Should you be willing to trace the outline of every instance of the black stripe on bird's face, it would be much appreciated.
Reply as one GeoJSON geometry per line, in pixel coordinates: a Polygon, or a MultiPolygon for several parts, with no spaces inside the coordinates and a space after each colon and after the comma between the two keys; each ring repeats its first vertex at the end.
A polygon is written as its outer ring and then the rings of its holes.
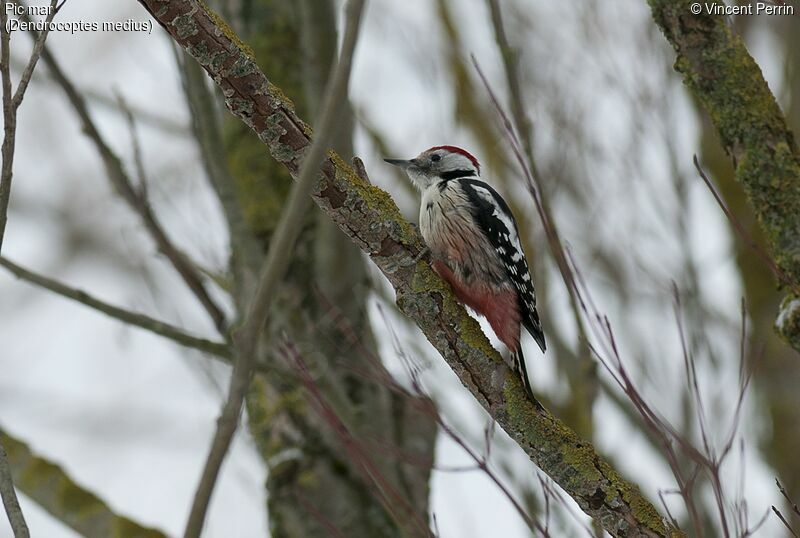
{"type": "Polygon", "coordinates": [[[475,170],[463,169],[453,170],[443,172],[438,176],[443,180],[447,181],[459,178],[466,177],[476,176],[475,170]]]}

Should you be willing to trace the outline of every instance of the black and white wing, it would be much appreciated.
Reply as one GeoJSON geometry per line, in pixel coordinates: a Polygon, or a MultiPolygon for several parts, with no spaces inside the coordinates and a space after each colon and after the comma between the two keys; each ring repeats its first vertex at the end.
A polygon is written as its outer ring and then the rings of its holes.
{"type": "Polygon", "coordinates": [[[543,352],[546,348],[545,339],[540,319],[536,307],[536,296],[526,259],[519,240],[518,229],[513,215],[507,203],[489,184],[474,178],[459,178],[459,182],[475,208],[473,216],[493,245],[505,268],[507,277],[514,285],[518,293],[518,304],[520,311],[522,324],[534,338],[543,352]]]}

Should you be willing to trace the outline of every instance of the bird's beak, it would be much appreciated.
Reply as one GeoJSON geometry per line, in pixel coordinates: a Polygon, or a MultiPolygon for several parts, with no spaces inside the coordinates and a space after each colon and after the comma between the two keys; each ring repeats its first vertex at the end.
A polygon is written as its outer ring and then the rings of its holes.
{"type": "Polygon", "coordinates": [[[383,160],[388,163],[399,167],[405,169],[414,164],[414,160],[388,159],[383,160]]]}

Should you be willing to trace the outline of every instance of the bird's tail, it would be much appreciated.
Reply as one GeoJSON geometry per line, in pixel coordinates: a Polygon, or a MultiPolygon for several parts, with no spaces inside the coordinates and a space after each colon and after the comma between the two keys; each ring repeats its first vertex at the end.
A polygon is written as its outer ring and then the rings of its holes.
{"type": "Polygon", "coordinates": [[[534,398],[532,387],[528,375],[525,360],[520,345],[516,352],[512,353],[512,358],[514,366],[515,372],[520,378],[527,393],[531,400],[538,403],[535,397],[534,398]]]}

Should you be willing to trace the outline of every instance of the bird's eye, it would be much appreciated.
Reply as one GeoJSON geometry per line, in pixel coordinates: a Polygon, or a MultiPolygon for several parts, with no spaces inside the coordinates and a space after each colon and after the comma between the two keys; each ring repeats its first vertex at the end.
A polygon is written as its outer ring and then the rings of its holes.
{"type": "Polygon", "coordinates": [[[431,155],[431,161],[433,162],[437,162],[441,160],[441,155],[439,154],[435,154],[431,155]]]}

